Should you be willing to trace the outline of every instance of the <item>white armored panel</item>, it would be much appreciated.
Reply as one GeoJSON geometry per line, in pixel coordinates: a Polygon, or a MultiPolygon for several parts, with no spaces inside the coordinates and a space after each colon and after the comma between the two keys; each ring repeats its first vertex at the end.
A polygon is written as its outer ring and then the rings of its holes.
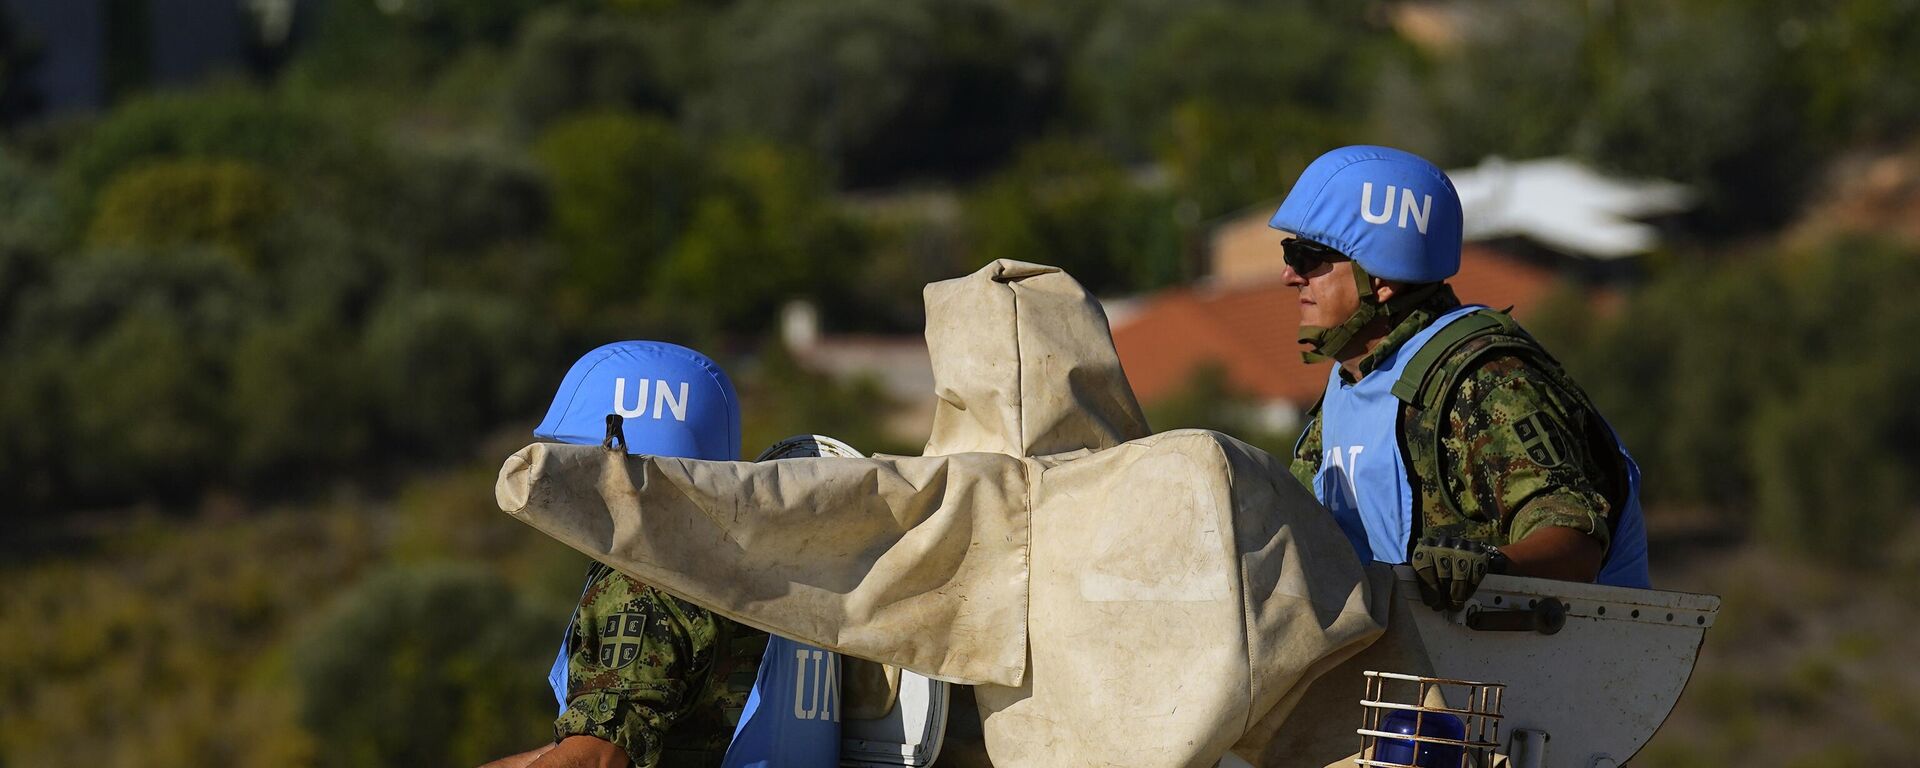
{"type": "Polygon", "coordinates": [[[1502,753],[1511,752],[1516,732],[1546,733],[1544,767],[1588,768],[1603,759],[1626,765],[1671,713],[1691,674],[1706,630],[1713,625],[1720,601],[1714,596],[1505,576],[1488,576],[1464,612],[1441,613],[1422,604],[1411,569],[1374,565],[1369,572],[1377,584],[1393,586],[1387,632],[1374,645],[1319,679],[1307,693],[1307,698],[1264,751],[1238,749],[1241,756],[1260,766],[1318,768],[1343,762],[1357,749],[1364,670],[1503,683],[1502,753]]]}
{"type": "MultiPolygon", "coordinates": [[[[858,692],[851,684],[847,690],[846,718],[842,723],[842,765],[848,768],[887,768],[894,765],[916,768],[932,765],[941,757],[951,699],[951,684],[897,668],[886,668],[883,673],[892,678],[890,683],[858,692]],[[868,701],[856,700],[863,695],[868,701]]],[[[850,684],[853,670],[864,663],[869,670],[879,670],[880,666],[854,660],[848,664],[850,684]]]]}
{"type": "Polygon", "coordinates": [[[1436,675],[1506,683],[1504,733],[1531,729],[1549,734],[1546,766],[1589,766],[1603,756],[1623,764],[1639,751],[1667,718],[1691,675],[1706,629],[1712,625],[1720,603],[1715,596],[1511,577],[1489,577],[1465,611],[1452,615],[1438,613],[1420,604],[1411,571],[1401,568],[1393,617],[1412,616],[1436,675]],[[1548,599],[1564,605],[1564,625],[1552,635],[1534,631],[1481,631],[1468,628],[1469,612],[1539,610],[1548,599]]]}

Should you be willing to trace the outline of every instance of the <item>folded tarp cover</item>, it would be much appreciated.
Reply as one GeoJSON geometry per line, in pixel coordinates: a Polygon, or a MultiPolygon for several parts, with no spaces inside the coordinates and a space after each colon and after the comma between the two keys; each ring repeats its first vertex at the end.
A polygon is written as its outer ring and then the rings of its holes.
{"type": "Polygon", "coordinates": [[[889,459],[798,458],[756,463],[627,456],[596,447],[536,443],[508,460],[497,489],[500,505],[549,535],[640,580],[749,624],[837,652],[892,664],[953,682],[1019,684],[1025,667],[1028,524],[1024,463],[1001,454],[889,459]]]}
{"type": "Polygon", "coordinates": [[[927,286],[927,339],[937,378],[935,426],[924,457],[794,459],[755,464],[622,455],[590,446],[532,445],[508,459],[496,490],[500,507],[547,534],[628,574],[751,625],[808,643],[955,682],[975,685],[988,754],[997,766],[1209,766],[1230,748],[1244,756],[1261,756],[1308,683],[1379,636],[1384,605],[1334,521],[1269,455],[1223,434],[1189,429],[1151,436],[1118,362],[1102,309],[1075,281],[1055,268],[1001,260],[968,277],[927,286]]]}

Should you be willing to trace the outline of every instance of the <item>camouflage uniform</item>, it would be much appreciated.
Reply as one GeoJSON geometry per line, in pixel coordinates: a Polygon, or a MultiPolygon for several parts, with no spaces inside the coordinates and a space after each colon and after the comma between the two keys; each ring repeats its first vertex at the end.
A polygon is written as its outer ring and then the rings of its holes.
{"type": "MultiPolygon", "coordinates": [[[[1440,363],[1442,371],[1472,365],[1460,374],[1458,389],[1439,407],[1422,409],[1402,403],[1402,444],[1413,487],[1413,527],[1408,548],[1426,534],[1450,534],[1498,546],[1520,540],[1543,525],[1573,528],[1608,543],[1610,518],[1617,505],[1608,500],[1624,498],[1625,472],[1607,434],[1594,434],[1597,422],[1583,393],[1558,371],[1544,352],[1524,356],[1507,350],[1483,353],[1493,340],[1485,337],[1467,341],[1440,363]]],[[[1445,285],[1433,298],[1411,311],[1358,366],[1363,376],[1441,315],[1461,304],[1445,285]]],[[[1290,472],[1309,489],[1322,459],[1320,411],[1316,405],[1295,450],[1290,472]]]]}
{"type": "Polygon", "coordinates": [[[625,750],[636,768],[719,765],[743,710],[767,642],[767,634],[736,623],[627,577],[603,564],[595,563],[571,627],[568,664],[569,702],[555,723],[556,741],[576,734],[599,737],[625,750]]]}

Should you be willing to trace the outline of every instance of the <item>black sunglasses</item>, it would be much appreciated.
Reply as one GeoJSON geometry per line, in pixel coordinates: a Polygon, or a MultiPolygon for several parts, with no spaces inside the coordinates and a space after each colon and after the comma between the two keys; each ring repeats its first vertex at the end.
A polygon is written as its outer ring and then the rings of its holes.
{"type": "Polygon", "coordinates": [[[1284,262],[1298,275],[1305,276],[1317,270],[1325,263],[1342,260],[1348,258],[1333,248],[1321,243],[1303,238],[1295,237],[1282,242],[1284,262]]]}

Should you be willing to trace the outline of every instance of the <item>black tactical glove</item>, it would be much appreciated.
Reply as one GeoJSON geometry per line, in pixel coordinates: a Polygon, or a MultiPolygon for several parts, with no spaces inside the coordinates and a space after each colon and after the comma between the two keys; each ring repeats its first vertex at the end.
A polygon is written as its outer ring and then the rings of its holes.
{"type": "Polygon", "coordinates": [[[1415,546],[1411,563],[1416,573],[1423,602],[1437,610],[1460,611],[1488,573],[1501,573],[1505,571],[1506,559],[1497,548],[1449,535],[1428,535],[1415,546]]]}

